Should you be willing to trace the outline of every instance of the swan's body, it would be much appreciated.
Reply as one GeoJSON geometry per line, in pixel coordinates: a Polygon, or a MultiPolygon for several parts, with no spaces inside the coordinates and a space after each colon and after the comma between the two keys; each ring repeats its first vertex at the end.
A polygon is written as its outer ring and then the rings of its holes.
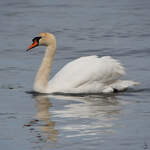
{"type": "Polygon", "coordinates": [[[33,43],[28,49],[28,50],[39,45],[43,45],[47,46],[46,52],[41,65],[35,79],[34,88],[33,86],[34,91],[41,93],[55,93],[59,92],[64,93],[110,93],[116,91],[122,91],[126,89],[131,86],[139,84],[137,82],[126,80],[120,80],[120,77],[125,74],[124,67],[116,60],[109,56],[105,56],[100,58],[97,56],[91,56],[81,57],[67,64],[49,81],[49,76],[51,68],[52,61],[56,50],[56,42],[55,38],[52,34],[48,33],[40,33],[39,36],[33,39],[33,43]]]}

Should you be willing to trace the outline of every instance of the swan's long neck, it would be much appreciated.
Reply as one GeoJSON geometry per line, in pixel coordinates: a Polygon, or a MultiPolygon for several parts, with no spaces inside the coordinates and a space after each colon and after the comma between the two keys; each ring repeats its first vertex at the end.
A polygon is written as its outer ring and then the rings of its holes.
{"type": "Polygon", "coordinates": [[[51,43],[51,46],[47,46],[43,60],[39,69],[36,75],[34,85],[34,91],[40,92],[41,93],[45,93],[48,86],[48,82],[50,74],[52,62],[55,54],[56,48],[56,43],[55,41],[52,45],[51,43]]]}

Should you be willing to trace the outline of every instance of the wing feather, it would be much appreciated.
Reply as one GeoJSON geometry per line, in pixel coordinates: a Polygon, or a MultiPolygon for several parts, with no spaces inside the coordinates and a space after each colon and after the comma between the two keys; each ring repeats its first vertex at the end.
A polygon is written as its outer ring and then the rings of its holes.
{"type": "Polygon", "coordinates": [[[111,84],[117,80],[120,79],[121,76],[125,74],[125,72],[124,68],[120,63],[119,61],[109,56],[105,56],[100,58],[97,56],[88,56],[84,57],[81,57],[67,64],[55,75],[53,79],[49,81],[49,84],[52,86],[60,86],[60,84],[62,84],[64,88],[76,88],[81,86],[85,84],[90,84],[93,82],[97,82],[105,84],[111,84]],[[57,84],[58,82],[59,84],[59,85],[57,84]]]}

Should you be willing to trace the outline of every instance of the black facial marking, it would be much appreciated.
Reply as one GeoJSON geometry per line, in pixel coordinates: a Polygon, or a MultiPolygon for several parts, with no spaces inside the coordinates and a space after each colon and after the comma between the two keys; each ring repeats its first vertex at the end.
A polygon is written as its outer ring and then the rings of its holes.
{"type": "Polygon", "coordinates": [[[33,42],[37,41],[39,44],[39,40],[43,37],[36,37],[32,39],[33,42]]]}

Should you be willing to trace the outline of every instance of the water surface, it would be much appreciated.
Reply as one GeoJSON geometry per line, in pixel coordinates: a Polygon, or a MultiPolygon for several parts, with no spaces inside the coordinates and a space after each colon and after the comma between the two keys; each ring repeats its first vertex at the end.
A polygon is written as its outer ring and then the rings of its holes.
{"type": "Polygon", "coordinates": [[[97,150],[101,149],[106,150],[118,149],[125,150],[133,150],[150,149],[150,120],[150,102],[149,98],[150,94],[150,71],[149,67],[150,61],[149,57],[150,51],[149,36],[150,38],[150,1],[146,0],[127,0],[123,1],[117,0],[112,1],[108,0],[79,1],[67,0],[44,1],[36,0],[25,1],[21,0],[6,0],[0,2],[0,39],[1,43],[0,56],[0,128],[0,143],[1,149],[14,150],[18,149],[25,150],[47,150],[52,149],[71,150],[91,150],[97,150]],[[52,70],[52,76],[66,63],[78,57],[89,55],[96,55],[100,56],[109,55],[120,60],[127,69],[127,73],[124,79],[131,79],[142,83],[141,85],[124,93],[106,96],[100,95],[62,96],[47,96],[41,95],[35,96],[26,92],[32,90],[33,80],[44,53],[44,47],[39,47],[28,53],[25,50],[32,41],[30,40],[40,32],[50,32],[56,35],[57,43],[57,50],[52,70]]]}

